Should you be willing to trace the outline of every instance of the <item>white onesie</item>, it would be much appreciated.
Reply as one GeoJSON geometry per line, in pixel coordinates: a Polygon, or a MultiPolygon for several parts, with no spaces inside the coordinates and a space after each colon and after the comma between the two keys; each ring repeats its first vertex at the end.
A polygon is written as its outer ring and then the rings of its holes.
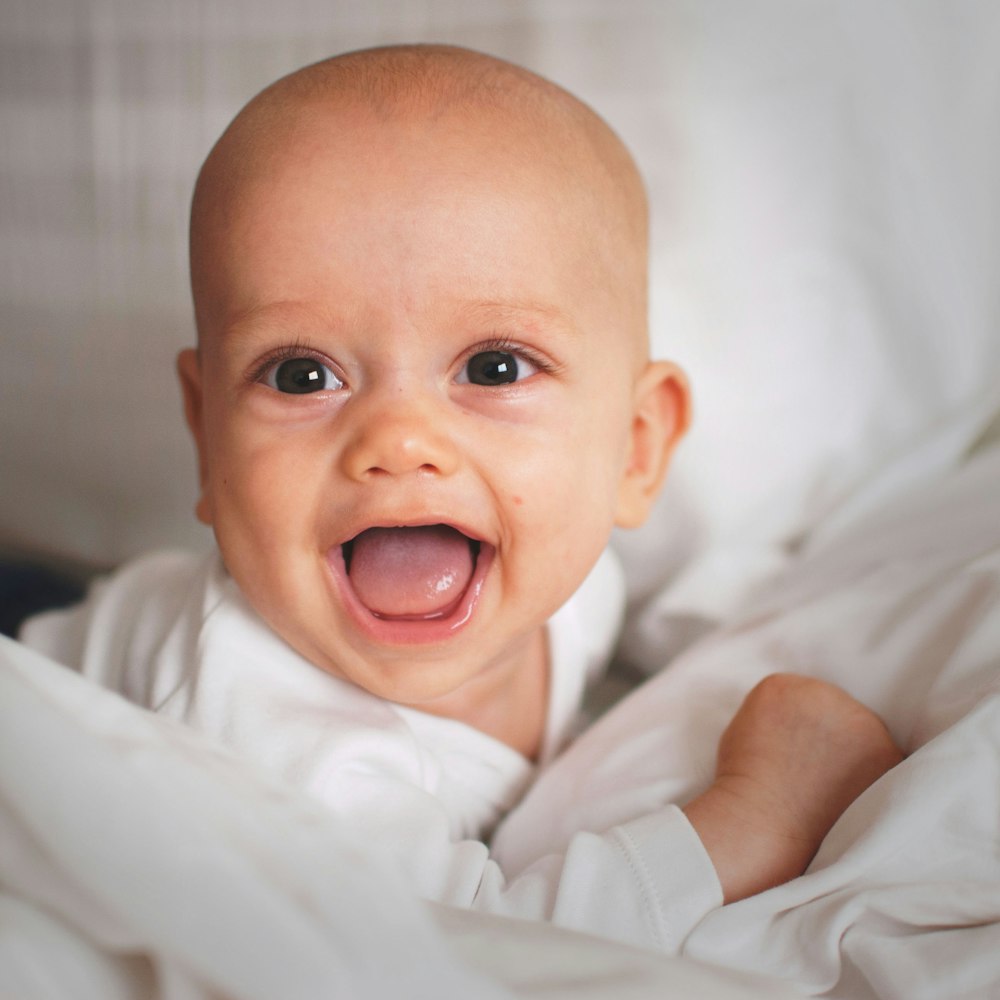
{"type": "MultiPolygon", "coordinates": [[[[159,552],[132,563],[94,586],[82,606],[33,618],[23,627],[21,641],[137,704],[190,725],[263,770],[320,798],[366,843],[396,864],[417,893],[428,899],[501,914],[554,921],[566,926],[674,952],[703,914],[721,904],[721,891],[710,859],[681,811],[672,805],[608,831],[581,832],[572,839],[565,854],[542,859],[521,873],[501,872],[483,842],[499,819],[516,803],[535,773],[534,767],[514,749],[462,723],[386,702],[311,665],[276,635],[248,605],[218,558],[159,552]]],[[[585,686],[604,670],[622,616],[623,586],[619,566],[607,552],[577,593],[549,622],[550,700],[541,758],[543,767],[574,733],[585,686]]]]}

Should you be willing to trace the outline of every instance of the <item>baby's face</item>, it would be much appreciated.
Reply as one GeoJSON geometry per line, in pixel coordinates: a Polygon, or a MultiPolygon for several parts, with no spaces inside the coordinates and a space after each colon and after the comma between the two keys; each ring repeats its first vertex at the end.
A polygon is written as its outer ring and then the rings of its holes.
{"type": "Polygon", "coordinates": [[[226,565],[250,602],[285,640],[313,663],[391,701],[426,706],[516,659],[540,639],[543,624],[579,585],[606,543],[614,523],[640,520],[653,489],[640,479],[649,420],[636,414],[637,399],[656,383],[660,407],[679,431],[679,386],[662,366],[651,376],[630,294],[618,290],[623,248],[588,202],[590,195],[554,162],[535,164],[522,136],[446,115],[433,123],[381,122],[362,109],[341,113],[335,129],[296,125],[214,221],[201,254],[200,355],[182,355],[181,366],[203,471],[199,514],[214,528],[226,565]]]}

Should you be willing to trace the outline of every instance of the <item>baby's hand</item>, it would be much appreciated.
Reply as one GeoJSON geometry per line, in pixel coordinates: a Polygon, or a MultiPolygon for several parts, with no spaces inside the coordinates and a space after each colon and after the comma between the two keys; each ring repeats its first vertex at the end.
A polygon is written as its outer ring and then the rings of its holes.
{"type": "Polygon", "coordinates": [[[819,680],[788,674],[775,674],[760,682],[748,695],[720,740],[715,782],[683,810],[701,838],[717,870],[727,904],[802,875],[836,818],[873,782],[903,759],[884,724],[874,713],[840,689],[819,680]]]}

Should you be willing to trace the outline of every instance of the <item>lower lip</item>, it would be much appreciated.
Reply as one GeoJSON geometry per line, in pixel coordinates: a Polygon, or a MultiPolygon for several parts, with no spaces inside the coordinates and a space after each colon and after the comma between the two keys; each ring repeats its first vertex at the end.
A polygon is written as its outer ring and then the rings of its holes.
{"type": "Polygon", "coordinates": [[[468,625],[474,616],[495,552],[493,547],[482,542],[473,574],[464,592],[447,614],[425,619],[387,618],[376,616],[359,600],[349,580],[341,546],[334,546],[327,554],[326,561],[342,604],[358,629],[368,638],[380,644],[397,646],[442,643],[452,639],[468,625]]]}

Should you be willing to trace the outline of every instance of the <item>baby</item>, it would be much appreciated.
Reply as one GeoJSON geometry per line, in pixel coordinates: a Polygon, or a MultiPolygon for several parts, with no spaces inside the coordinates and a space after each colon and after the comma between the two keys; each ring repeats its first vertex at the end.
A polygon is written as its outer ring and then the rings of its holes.
{"type": "Polygon", "coordinates": [[[197,516],[214,530],[220,553],[207,560],[163,554],[127,567],[74,611],[37,619],[24,632],[25,640],[145,705],[213,733],[231,748],[327,800],[374,847],[395,858],[416,891],[437,900],[601,930],[610,923],[643,944],[651,906],[682,935],[707,909],[799,875],[840,811],[900,757],[879,720],[844,693],[812,680],[773,678],[749,697],[723,739],[716,782],[682,811],[670,804],[633,825],[580,835],[568,851],[507,882],[480,842],[542,764],[566,741],[587,680],[607,658],[622,602],[621,580],[605,548],[613,526],[637,527],[647,515],[688,418],[688,386],[675,365],[649,361],[646,326],[647,216],[643,184],[624,145],[590,109],[553,84],[497,59],[454,48],[411,46],[351,53],[301,70],[266,89],[241,112],[209,155],[196,185],[191,222],[191,271],[199,344],[178,358],[187,418],[197,446],[201,487],[197,516]]]}

